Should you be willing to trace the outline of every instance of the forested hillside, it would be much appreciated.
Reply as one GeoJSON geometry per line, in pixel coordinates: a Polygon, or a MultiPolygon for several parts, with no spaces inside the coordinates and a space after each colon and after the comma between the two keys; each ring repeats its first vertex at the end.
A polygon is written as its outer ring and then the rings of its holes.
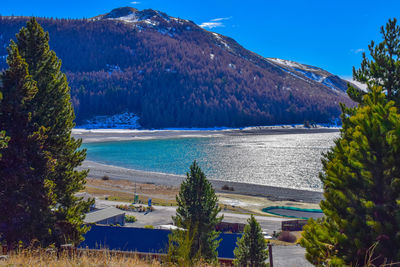
{"type": "MultiPolygon", "coordinates": [[[[128,111],[137,114],[140,118],[140,124],[146,128],[179,127],[206,127],[221,126],[236,127],[240,126],[297,123],[301,123],[305,121],[328,122],[340,115],[339,102],[353,104],[345,93],[345,82],[338,77],[320,69],[313,67],[319,74],[323,71],[323,78],[313,79],[313,73],[309,66],[300,64],[295,68],[285,66],[275,60],[264,58],[243,48],[231,38],[206,31],[190,21],[170,17],[164,13],[152,10],[139,11],[132,8],[121,8],[91,19],[55,19],[39,18],[39,22],[49,34],[51,47],[62,60],[62,68],[67,74],[78,125],[97,115],[112,115],[128,111]]],[[[0,69],[7,68],[5,58],[7,45],[21,27],[25,25],[27,17],[0,17],[0,69]]]]}

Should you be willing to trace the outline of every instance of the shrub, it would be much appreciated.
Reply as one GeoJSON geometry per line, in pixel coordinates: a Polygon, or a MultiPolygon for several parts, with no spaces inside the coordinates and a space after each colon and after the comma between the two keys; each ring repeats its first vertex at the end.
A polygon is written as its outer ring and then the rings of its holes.
{"type": "Polygon", "coordinates": [[[152,225],[145,225],[144,228],[147,229],[154,229],[154,226],[152,225]]]}
{"type": "Polygon", "coordinates": [[[230,191],[234,191],[234,188],[229,186],[226,184],[224,185],[223,185],[221,189],[224,190],[230,191]]]}
{"type": "Polygon", "coordinates": [[[297,239],[295,235],[288,231],[282,231],[278,237],[278,240],[286,242],[295,243],[297,239]]]}
{"type": "Polygon", "coordinates": [[[136,217],[131,215],[125,215],[125,221],[129,223],[132,223],[137,221],[136,217]]]}

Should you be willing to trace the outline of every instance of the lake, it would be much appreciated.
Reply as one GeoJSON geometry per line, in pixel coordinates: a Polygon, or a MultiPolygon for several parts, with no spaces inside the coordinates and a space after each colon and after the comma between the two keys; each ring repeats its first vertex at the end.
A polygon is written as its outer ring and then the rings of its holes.
{"type": "Polygon", "coordinates": [[[326,152],[333,144],[333,140],[339,136],[338,132],[328,133],[294,134],[230,136],[159,139],[111,142],[86,143],[81,146],[88,149],[86,159],[106,164],[147,171],[184,175],[193,161],[196,160],[209,179],[224,180],[299,189],[322,191],[322,186],[317,174],[322,170],[321,153],[326,152]]]}

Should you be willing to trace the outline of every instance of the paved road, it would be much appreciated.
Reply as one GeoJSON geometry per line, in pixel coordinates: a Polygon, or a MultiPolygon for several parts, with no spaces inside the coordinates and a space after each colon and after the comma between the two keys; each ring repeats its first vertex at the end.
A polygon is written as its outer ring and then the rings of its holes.
{"type": "MultiPolygon", "coordinates": [[[[135,216],[138,220],[134,223],[128,223],[127,226],[138,227],[142,227],[146,225],[151,225],[156,226],[161,225],[172,224],[172,218],[170,218],[176,214],[176,206],[155,206],[154,211],[146,214],[143,212],[127,212],[127,214],[135,216]]],[[[289,219],[283,218],[272,217],[264,216],[255,216],[256,220],[260,223],[262,229],[269,234],[271,234],[275,231],[279,231],[281,228],[281,222],[289,219]]],[[[220,212],[224,217],[224,221],[228,222],[239,223],[245,223],[246,225],[249,215],[226,212],[220,212]]],[[[104,208],[109,206],[122,205],[126,205],[126,202],[119,202],[103,200],[96,199],[96,208],[104,208]]]]}
{"type": "Polygon", "coordinates": [[[273,252],[273,259],[274,267],[308,267],[314,266],[308,262],[305,258],[305,249],[299,246],[273,246],[272,250],[273,252]]]}

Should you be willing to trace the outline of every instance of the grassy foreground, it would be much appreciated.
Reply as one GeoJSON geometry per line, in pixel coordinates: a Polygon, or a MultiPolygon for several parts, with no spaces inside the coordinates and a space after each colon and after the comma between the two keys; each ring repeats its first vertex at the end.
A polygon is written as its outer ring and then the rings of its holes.
{"type": "MultiPolygon", "coordinates": [[[[160,259],[140,257],[134,254],[113,252],[108,250],[94,251],[90,251],[66,252],[59,255],[53,250],[35,249],[25,249],[27,250],[9,252],[7,258],[0,259],[0,266],[17,266],[48,267],[48,266],[55,267],[68,267],[72,266],[87,267],[123,267],[127,266],[142,267],[151,267],[172,266],[164,262],[164,264],[160,259]]],[[[196,267],[208,267],[225,266],[223,263],[222,265],[216,264],[210,264],[202,262],[197,262],[196,267]]]]}
{"type": "Polygon", "coordinates": [[[100,266],[104,267],[131,266],[136,266],[140,267],[145,266],[157,267],[162,265],[160,261],[151,259],[148,260],[140,258],[136,256],[127,255],[111,253],[108,251],[103,251],[99,253],[88,252],[76,253],[69,255],[65,253],[57,257],[57,253],[53,252],[48,252],[44,250],[25,250],[18,253],[14,252],[10,252],[7,259],[0,261],[0,266],[32,266],[43,267],[52,266],[57,267],[72,266],[89,267],[100,266]]]}

